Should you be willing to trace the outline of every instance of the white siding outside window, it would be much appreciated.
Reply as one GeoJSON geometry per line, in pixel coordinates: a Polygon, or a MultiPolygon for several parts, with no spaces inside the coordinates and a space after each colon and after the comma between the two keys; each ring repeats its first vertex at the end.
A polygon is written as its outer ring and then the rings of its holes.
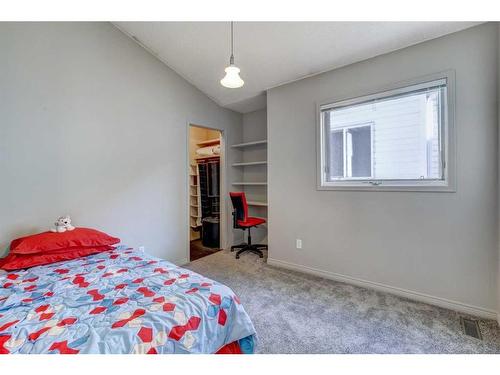
{"type": "Polygon", "coordinates": [[[407,188],[425,188],[422,190],[453,190],[447,169],[447,158],[452,156],[447,147],[451,146],[449,127],[450,117],[450,77],[443,78],[417,83],[361,97],[319,105],[320,128],[319,135],[319,188],[356,188],[384,190],[399,190],[407,188]]]}

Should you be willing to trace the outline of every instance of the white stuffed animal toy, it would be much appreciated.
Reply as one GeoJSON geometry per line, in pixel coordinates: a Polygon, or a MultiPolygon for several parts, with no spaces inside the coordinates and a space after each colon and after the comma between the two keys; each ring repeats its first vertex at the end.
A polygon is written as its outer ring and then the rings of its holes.
{"type": "Polygon", "coordinates": [[[54,223],[55,227],[50,229],[52,233],[53,232],[61,233],[67,231],[71,231],[75,229],[75,227],[71,225],[71,219],[69,215],[65,215],[67,216],[62,216],[58,218],[56,222],[54,223]]]}

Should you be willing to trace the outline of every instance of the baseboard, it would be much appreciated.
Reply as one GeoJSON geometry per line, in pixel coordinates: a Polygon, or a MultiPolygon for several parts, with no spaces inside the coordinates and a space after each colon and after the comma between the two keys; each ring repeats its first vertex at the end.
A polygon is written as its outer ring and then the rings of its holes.
{"type": "Polygon", "coordinates": [[[485,319],[496,320],[500,323],[500,314],[495,311],[439,297],[433,296],[418,292],[404,289],[366,280],[305,266],[271,258],[267,258],[267,263],[270,265],[310,274],[317,276],[366,288],[381,291],[414,300],[456,311],[474,316],[480,317],[485,319]]]}

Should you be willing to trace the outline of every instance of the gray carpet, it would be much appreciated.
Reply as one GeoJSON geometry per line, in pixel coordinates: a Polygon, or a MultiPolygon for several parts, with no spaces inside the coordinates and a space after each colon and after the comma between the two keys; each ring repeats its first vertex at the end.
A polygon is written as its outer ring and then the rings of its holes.
{"type": "Polygon", "coordinates": [[[254,323],[259,339],[258,353],[500,353],[500,332],[495,321],[480,321],[483,341],[464,335],[461,330],[458,313],[448,310],[383,293],[270,266],[253,254],[243,254],[239,260],[234,259],[234,253],[225,250],[190,263],[185,267],[229,286],[237,293],[254,323]]]}

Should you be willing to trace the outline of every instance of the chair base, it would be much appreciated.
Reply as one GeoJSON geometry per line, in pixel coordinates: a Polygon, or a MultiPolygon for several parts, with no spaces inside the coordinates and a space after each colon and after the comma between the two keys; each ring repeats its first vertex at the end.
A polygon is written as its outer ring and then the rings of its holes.
{"type": "Polygon", "coordinates": [[[239,250],[236,254],[236,259],[239,259],[241,254],[248,251],[257,254],[261,258],[263,258],[263,254],[262,250],[266,250],[268,249],[268,245],[262,244],[252,244],[251,229],[251,227],[247,227],[245,228],[239,228],[244,230],[248,229],[247,243],[243,243],[238,245],[235,245],[231,246],[231,252],[232,252],[237,249],[239,249],[239,250]]]}
{"type": "Polygon", "coordinates": [[[248,251],[257,254],[261,258],[263,258],[263,254],[262,250],[266,250],[268,249],[268,245],[260,244],[247,244],[245,243],[243,244],[231,246],[231,252],[236,250],[234,249],[240,249],[236,254],[236,259],[239,259],[241,254],[248,251]]]}
{"type": "Polygon", "coordinates": [[[238,245],[235,245],[231,246],[231,252],[232,252],[236,249],[240,249],[246,246],[248,246],[248,244],[246,243],[242,243],[238,245]]]}

